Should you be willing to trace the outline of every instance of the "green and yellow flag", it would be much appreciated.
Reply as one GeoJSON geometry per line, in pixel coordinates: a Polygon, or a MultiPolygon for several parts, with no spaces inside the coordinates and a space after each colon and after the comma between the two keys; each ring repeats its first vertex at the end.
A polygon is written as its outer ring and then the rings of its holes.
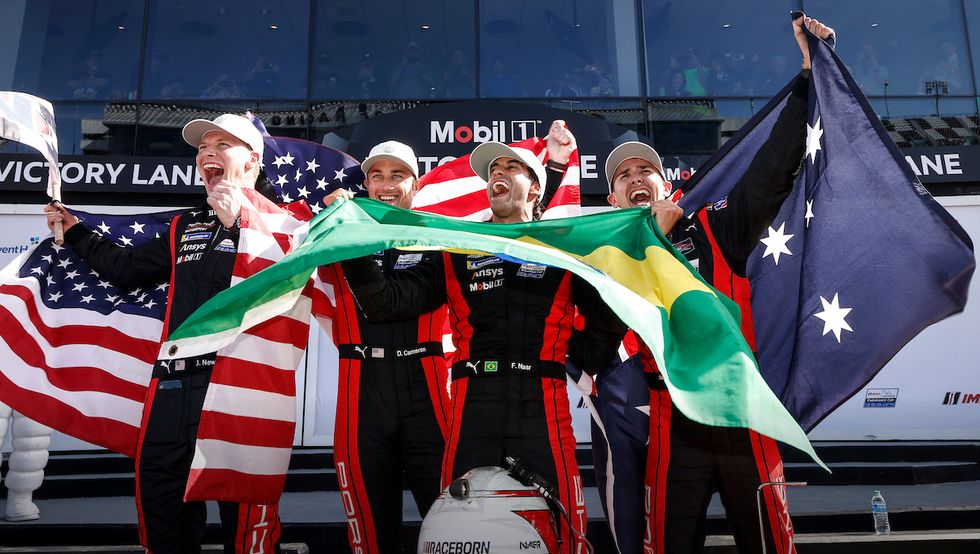
{"type": "Polygon", "coordinates": [[[647,209],[616,210],[594,215],[522,224],[491,224],[458,220],[401,209],[364,198],[334,203],[310,222],[308,236],[298,248],[280,261],[212,298],[184,322],[163,346],[161,357],[174,350],[181,357],[215,351],[233,342],[242,331],[286,310],[300,294],[316,267],[393,248],[443,250],[492,254],[508,259],[548,265],[572,271],[596,288],[609,307],[648,344],[662,372],[674,403],[689,418],[708,425],[746,427],[803,450],[820,463],[804,433],[763,380],[750,350],[739,330],[739,310],[734,303],[710,287],[660,233],[647,209]]]}

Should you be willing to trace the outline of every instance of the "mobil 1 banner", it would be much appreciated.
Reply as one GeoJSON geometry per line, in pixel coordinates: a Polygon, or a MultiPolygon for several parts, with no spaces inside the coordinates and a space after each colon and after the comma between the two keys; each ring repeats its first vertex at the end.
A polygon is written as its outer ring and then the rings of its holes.
{"type": "MultiPolygon", "coordinates": [[[[907,344],[876,376],[809,433],[811,440],[980,440],[980,373],[977,369],[977,362],[980,358],[980,343],[977,339],[977,331],[980,327],[980,303],[972,297],[962,313],[943,320],[927,328],[907,344]]],[[[937,199],[963,227],[969,234],[974,243],[980,242],[980,196],[937,197],[937,199]]],[[[971,284],[975,292],[980,285],[980,273],[974,273],[971,284]]],[[[903,294],[899,283],[894,294],[903,294]]]]}
{"type": "MultiPolygon", "coordinates": [[[[651,141],[633,131],[598,118],[536,104],[486,101],[472,101],[435,104],[388,114],[335,130],[324,137],[322,143],[348,153],[358,159],[363,159],[374,145],[387,140],[397,140],[412,146],[419,159],[419,170],[423,174],[451,160],[470,153],[478,144],[490,141],[510,143],[533,137],[545,137],[552,121],[558,119],[565,120],[577,139],[580,159],[582,193],[586,195],[607,194],[603,165],[606,157],[613,147],[627,140],[651,141]]],[[[688,178],[694,170],[689,159],[681,160],[675,156],[665,156],[664,161],[668,179],[679,181],[688,178]]]]}
{"type": "MultiPolygon", "coordinates": [[[[67,192],[98,192],[190,194],[200,195],[203,185],[193,158],[165,158],[87,155],[83,156],[59,156],[59,163],[63,189],[67,192]]],[[[43,190],[47,183],[48,165],[40,156],[23,154],[0,154],[0,190],[15,191],[28,191],[43,190]]]]}

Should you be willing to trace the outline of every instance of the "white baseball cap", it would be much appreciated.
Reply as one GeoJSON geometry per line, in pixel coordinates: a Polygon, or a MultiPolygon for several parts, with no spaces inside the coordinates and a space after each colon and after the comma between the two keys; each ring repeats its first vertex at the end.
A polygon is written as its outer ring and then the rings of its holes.
{"type": "Polygon", "coordinates": [[[385,159],[397,162],[407,166],[415,177],[418,178],[419,174],[417,158],[412,148],[406,144],[394,140],[390,140],[378,144],[372,148],[368,156],[361,164],[361,168],[366,178],[372,166],[377,162],[385,159]]]}
{"type": "Polygon", "coordinates": [[[525,164],[536,178],[539,183],[543,194],[547,184],[547,175],[543,165],[532,151],[521,147],[512,147],[500,142],[486,142],[476,147],[470,155],[470,165],[473,171],[483,180],[489,182],[489,168],[498,159],[503,157],[515,159],[525,164]]]}
{"type": "Polygon", "coordinates": [[[244,142],[261,157],[264,151],[264,144],[262,135],[251,121],[240,115],[227,113],[219,116],[213,120],[201,119],[192,120],[183,127],[182,136],[187,143],[196,149],[200,144],[203,138],[208,132],[217,131],[224,131],[244,142]]]}
{"type": "Polygon", "coordinates": [[[651,163],[658,171],[662,177],[665,177],[661,157],[653,148],[644,143],[636,141],[630,141],[619,145],[611,151],[605,163],[605,171],[610,192],[612,191],[612,186],[615,173],[618,168],[626,159],[637,158],[645,160],[651,163]]]}

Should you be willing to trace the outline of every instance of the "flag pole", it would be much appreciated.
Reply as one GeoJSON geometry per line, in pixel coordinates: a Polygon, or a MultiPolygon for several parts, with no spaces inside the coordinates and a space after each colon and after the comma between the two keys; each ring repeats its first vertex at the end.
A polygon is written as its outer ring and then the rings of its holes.
{"type": "MultiPolygon", "coordinates": [[[[60,171],[57,171],[57,164],[55,164],[55,172],[49,172],[49,177],[47,189],[47,193],[50,199],[50,205],[61,204],[61,190],[60,171]],[[57,178],[53,177],[57,174],[57,178]]],[[[54,240],[55,244],[61,246],[64,242],[63,222],[59,220],[54,222],[53,226],[54,240]]]]}
{"type": "MultiPolygon", "coordinates": [[[[53,107],[49,101],[24,93],[5,91],[0,91],[0,138],[18,142],[37,149],[47,161],[49,172],[47,186],[47,192],[52,204],[61,202],[61,185],[56,131],[53,107]]],[[[59,246],[63,243],[63,229],[60,222],[54,225],[55,241],[59,246]]]]}

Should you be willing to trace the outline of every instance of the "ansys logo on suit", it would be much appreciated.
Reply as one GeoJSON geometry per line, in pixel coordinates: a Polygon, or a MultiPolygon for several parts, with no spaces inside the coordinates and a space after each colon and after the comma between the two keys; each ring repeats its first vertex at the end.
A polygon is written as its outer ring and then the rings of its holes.
{"type": "Polygon", "coordinates": [[[970,394],[972,393],[952,392],[946,392],[942,405],[968,404],[980,404],[980,393],[970,394]]]}

